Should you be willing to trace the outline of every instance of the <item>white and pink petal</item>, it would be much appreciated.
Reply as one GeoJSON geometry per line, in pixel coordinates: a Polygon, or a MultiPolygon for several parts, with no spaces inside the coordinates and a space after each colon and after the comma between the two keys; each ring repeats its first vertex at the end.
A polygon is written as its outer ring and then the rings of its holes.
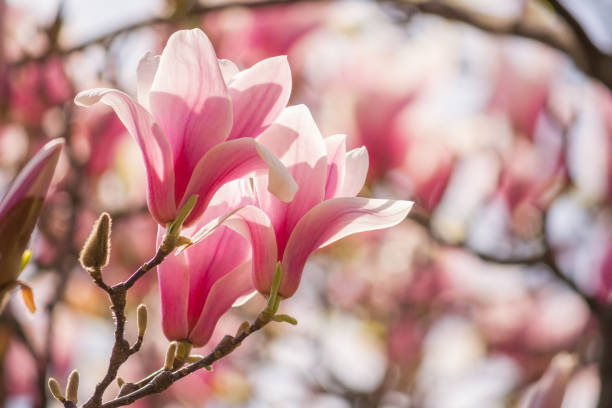
{"type": "Polygon", "coordinates": [[[243,137],[255,137],[268,127],[281,113],[288,103],[292,85],[291,73],[286,56],[280,56],[266,59],[234,75],[229,86],[229,90],[232,101],[233,111],[233,124],[229,140],[243,137]]]}
{"type": "Polygon", "coordinates": [[[298,287],[303,269],[307,259],[316,249],[332,243],[344,237],[355,233],[386,228],[396,225],[404,219],[412,207],[413,203],[408,201],[377,199],[371,199],[360,197],[345,197],[331,199],[323,202],[311,209],[298,223],[293,231],[289,240],[282,259],[283,279],[279,292],[283,297],[289,297],[293,295],[298,287]]]}
{"type": "Polygon", "coordinates": [[[174,189],[175,183],[172,153],[169,142],[149,112],[141,105],[135,102],[126,94],[117,90],[106,88],[98,88],[81,92],[75,97],[76,105],[90,106],[98,102],[102,102],[110,106],[115,112],[128,131],[140,146],[145,164],[148,179],[147,200],[150,211],[157,222],[163,225],[173,220],[177,214],[174,189]]]}

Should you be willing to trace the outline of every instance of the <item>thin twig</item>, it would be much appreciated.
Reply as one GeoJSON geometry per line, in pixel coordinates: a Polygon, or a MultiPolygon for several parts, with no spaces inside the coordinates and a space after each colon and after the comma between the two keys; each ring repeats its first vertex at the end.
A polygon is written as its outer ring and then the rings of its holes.
{"type": "Polygon", "coordinates": [[[113,408],[127,405],[149,395],[159,393],[170,387],[173,383],[190,374],[203,368],[208,367],[220,359],[228,355],[244,341],[251,334],[267,325],[271,320],[262,313],[257,318],[249,327],[235,336],[226,335],[219,343],[211,353],[196,362],[190,364],[174,371],[164,370],[155,376],[141,388],[124,396],[121,396],[101,405],[102,408],[113,408]]]}
{"type": "Polygon", "coordinates": [[[165,240],[159,247],[154,257],[140,267],[125,282],[121,282],[113,286],[108,286],[101,278],[101,273],[96,273],[92,274],[95,283],[108,294],[115,323],[115,338],[106,373],[102,380],[97,384],[94,393],[90,399],[84,404],[83,408],[93,408],[100,407],[102,403],[102,396],[110,384],[115,380],[119,369],[128,359],[132,355],[139,351],[143,341],[143,337],[139,336],[135,344],[131,346],[125,338],[125,329],[126,319],[125,312],[127,292],[136,282],[150,270],[160,264],[173,250],[175,246],[169,245],[165,240]]]}
{"type": "Polygon", "coordinates": [[[165,258],[165,257],[171,253],[174,248],[166,245],[160,245],[154,257],[150,260],[141,266],[125,281],[113,287],[113,290],[117,290],[121,287],[126,290],[132,287],[136,282],[139,279],[150,270],[161,263],[165,258]]]}

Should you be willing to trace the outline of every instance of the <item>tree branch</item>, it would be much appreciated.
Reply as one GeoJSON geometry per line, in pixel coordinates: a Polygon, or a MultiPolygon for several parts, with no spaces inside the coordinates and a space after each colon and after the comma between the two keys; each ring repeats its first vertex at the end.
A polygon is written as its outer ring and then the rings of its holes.
{"type": "MultiPolygon", "coordinates": [[[[431,238],[439,245],[445,247],[455,247],[464,249],[476,256],[483,261],[503,265],[523,265],[528,266],[545,265],[554,276],[563,283],[586,303],[590,310],[600,321],[603,319],[604,309],[595,298],[582,291],[575,282],[564,273],[560,268],[555,259],[554,252],[544,234],[542,239],[544,248],[543,252],[527,257],[500,257],[482,252],[467,246],[463,243],[457,244],[448,243],[436,235],[431,226],[429,218],[418,211],[416,211],[408,217],[426,229],[431,238]]],[[[545,226],[543,226],[543,231],[545,230],[545,226]]]]}
{"type": "Polygon", "coordinates": [[[143,338],[139,336],[137,342],[131,346],[125,338],[125,329],[126,319],[125,312],[127,291],[147,272],[161,263],[174,249],[173,240],[164,240],[157,250],[154,257],[140,267],[124,282],[119,283],[113,286],[108,286],[101,278],[101,271],[98,270],[91,274],[95,283],[108,294],[115,323],[115,338],[106,374],[100,382],[96,385],[94,393],[90,399],[84,404],[83,408],[96,408],[101,406],[103,394],[116,377],[119,369],[128,359],[128,358],[139,350],[142,344],[143,338]]]}
{"type": "Polygon", "coordinates": [[[556,0],[549,0],[557,16],[567,24],[574,34],[578,47],[563,39],[557,34],[549,30],[537,27],[519,20],[504,24],[492,21],[487,17],[466,9],[454,6],[439,0],[420,1],[400,0],[377,0],[384,4],[389,4],[410,17],[417,12],[438,16],[449,20],[461,22],[495,35],[516,36],[534,40],[550,47],[567,55],[582,72],[598,80],[612,90],[612,56],[605,53],[597,48],[572,14],[556,0]]]}
{"type": "Polygon", "coordinates": [[[100,44],[107,44],[119,35],[152,25],[178,23],[186,17],[197,16],[203,15],[212,12],[233,8],[243,7],[252,9],[269,6],[290,4],[308,1],[313,2],[324,1],[326,0],[263,0],[261,1],[234,1],[213,5],[204,5],[196,4],[186,11],[177,16],[161,17],[155,17],[136,22],[125,26],[74,46],[63,49],[50,49],[38,56],[24,58],[9,65],[11,69],[18,68],[29,63],[42,61],[53,55],[62,57],[85,49],[93,45],[100,44]]]}
{"type": "Polygon", "coordinates": [[[258,315],[255,321],[244,330],[239,332],[236,336],[226,335],[208,355],[197,361],[174,371],[168,370],[162,370],[141,388],[126,395],[118,397],[113,400],[101,405],[102,408],[114,408],[130,404],[149,395],[156,394],[162,392],[168,388],[175,382],[188,375],[196,371],[210,366],[217,361],[228,355],[244,341],[248,336],[264,327],[272,320],[263,312],[258,315]]]}

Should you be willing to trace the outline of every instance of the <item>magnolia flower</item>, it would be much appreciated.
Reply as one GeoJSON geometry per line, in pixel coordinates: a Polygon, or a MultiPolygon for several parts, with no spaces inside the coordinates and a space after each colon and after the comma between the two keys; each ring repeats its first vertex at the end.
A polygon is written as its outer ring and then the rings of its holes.
{"type": "Polygon", "coordinates": [[[47,143],[27,164],[17,177],[0,203],[0,310],[5,303],[11,290],[17,286],[21,286],[24,300],[33,313],[34,305],[31,290],[26,284],[17,280],[23,267],[22,262],[27,245],[38,218],[62,148],[64,143],[63,139],[56,139],[47,143]]]}
{"type": "Polygon", "coordinates": [[[291,74],[286,57],[277,57],[264,60],[241,72],[232,62],[225,60],[219,61],[207,36],[199,29],[179,31],[170,36],[161,56],[145,55],[138,65],[137,103],[124,93],[113,89],[101,88],[80,92],[75,99],[76,104],[88,106],[100,101],[112,107],[129,132],[137,141],[142,151],[148,178],[147,200],[150,212],[159,224],[165,225],[176,219],[180,210],[193,195],[198,195],[197,203],[183,225],[190,226],[202,215],[215,192],[225,183],[269,168],[270,191],[283,200],[291,200],[296,188],[295,184],[278,160],[254,139],[273,122],[286,106],[291,88],[291,74]]]}
{"type": "MultiPolygon", "coordinates": [[[[247,239],[226,226],[220,226],[204,239],[176,256],[170,256],[158,266],[158,277],[161,299],[163,331],[169,340],[186,341],[197,347],[204,346],[210,338],[219,318],[227,311],[238,298],[253,291],[253,285],[251,277],[251,247],[247,239]]],[[[214,197],[209,208],[192,228],[198,228],[206,224],[212,219],[227,212],[233,208],[251,203],[250,197],[244,193],[245,185],[242,180],[236,180],[223,186],[214,197]]],[[[162,240],[163,231],[160,227],[159,240],[162,240]]],[[[185,229],[184,233],[189,234],[191,229],[185,229]]]]}
{"type": "Polygon", "coordinates": [[[282,202],[267,192],[268,182],[265,178],[256,178],[254,185],[259,207],[247,206],[232,215],[224,224],[249,237],[253,246],[253,277],[255,288],[263,294],[269,294],[277,262],[281,262],[282,278],[278,294],[284,298],[292,296],[298,287],[305,262],[312,252],[353,233],[390,227],[399,223],[406,217],[413,203],[408,201],[373,199],[354,196],[363,188],[368,169],[368,152],[364,147],[346,152],[345,135],[336,135],[323,139],[308,109],[302,105],[287,108],[280,116],[260,137],[260,141],[281,159],[298,185],[298,190],[293,201],[289,203],[282,202]]]}

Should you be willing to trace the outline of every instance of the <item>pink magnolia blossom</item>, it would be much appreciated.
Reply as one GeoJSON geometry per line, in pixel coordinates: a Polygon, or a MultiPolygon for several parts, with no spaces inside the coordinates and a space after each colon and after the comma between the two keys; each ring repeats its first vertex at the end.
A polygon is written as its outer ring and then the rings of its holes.
{"type": "Polygon", "coordinates": [[[99,88],[81,92],[74,98],[77,104],[88,106],[100,101],[112,107],[131,135],[136,139],[142,151],[148,178],[147,200],[150,211],[159,224],[164,225],[176,219],[179,211],[190,197],[197,194],[199,198],[195,207],[185,222],[185,226],[191,225],[202,215],[215,192],[225,183],[269,168],[270,190],[284,200],[291,200],[295,191],[295,184],[279,161],[254,139],[273,122],[287,104],[291,87],[291,73],[285,57],[277,57],[264,60],[241,72],[232,62],[225,60],[218,61],[209,39],[200,29],[177,31],[169,39],[161,56],[145,55],[138,66],[138,103],[121,91],[105,88],[99,88]]]}
{"type": "Polygon", "coordinates": [[[64,70],[61,60],[56,58],[52,58],[43,63],[32,63],[25,66],[21,69],[10,73],[8,77],[9,93],[8,100],[10,105],[11,113],[15,119],[31,126],[40,126],[45,113],[50,107],[61,104],[69,99],[73,94],[73,90],[64,70]]]}
{"type": "Polygon", "coordinates": [[[281,114],[277,121],[260,136],[260,140],[283,162],[299,186],[294,200],[289,203],[280,201],[266,190],[268,182],[265,178],[256,178],[255,191],[259,207],[247,206],[233,215],[226,224],[250,238],[253,248],[253,279],[256,290],[264,294],[269,294],[277,262],[281,262],[282,278],[278,294],[285,298],[292,296],[298,287],[306,260],[313,251],[354,233],[390,227],[402,221],[412,207],[412,202],[355,197],[364,184],[368,169],[368,151],[363,147],[346,152],[345,135],[336,135],[323,139],[308,109],[302,105],[288,108],[281,114]]]}
{"type": "Polygon", "coordinates": [[[454,170],[456,158],[454,153],[434,135],[424,136],[421,131],[416,131],[412,114],[422,94],[426,93],[427,85],[422,81],[418,82],[402,80],[392,73],[387,76],[376,75],[382,70],[389,70],[387,59],[393,58],[384,53],[377,53],[377,57],[384,56],[388,58],[373,58],[365,65],[361,59],[339,72],[340,76],[335,78],[330,88],[334,91],[349,96],[350,108],[345,116],[332,114],[330,121],[334,128],[348,128],[353,130],[347,141],[348,147],[366,146],[370,159],[368,179],[372,181],[383,180],[390,182],[399,198],[410,197],[427,210],[433,211],[441,200],[454,170]]]}
{"type": "MultiPolygon", "coordinates": [[[[238,298],[253,291],[253,285],[251,277],[251,247],[247,239],[226,226],[220,226],[204,239],[176,256],[170,256],[158,266],[158,274],[161,299],[163,331],[169,340],[186,340],[197,347],[204,346],[208,342],[221,315],[227,311],[238,298]]],[[[223,186],[214,197],[210,207],[193,228],[203,227],[212,219],[225,213],[238,206],[251,203],[249,195],[245,194],[243,180],[236,180],[223,186]]],[[[160,228],[159,239],[162,239],[164,229],[160,228]]],[[[184,233],[190,233],[188,228],[184,233]]]]}
{"type": "Polygon", "coordinates": [[[505,53],[501,57],[490,103],[490,110],[494,112],[501,112],[507,117],[516,131],[529,138],[533,136],[539,116],[545,112],[553,79],[555,74],[557,60],[543,50],[539,49],[541,55],[538,61],[527,64],[505,53]]]}
{"type": "Polygon", "coordinates": [[[27,247],[30,236],[35,226],[55,170],[64,141],[60,139],[55,139],[47,144],[33,157],[19,174],[0,203],[0,296],[2,301],[6,300],[8,294],[16,285],[21,284],[22,288],[28,288],[23,284],[17,281],[21,268],[22,256],[27,247]]]}
{"type": "Polygon", "coordinates": [[[77,115],[72,126],[72,136],[73,144],[79,146],[74,150],[78,150],[79,159],[86,163],[85,168],[89,176],[93,178],[99,177],[110,168],[113,166],[119,148],[124,138],[128,136],[123,125],[114,113],[100,107],[100,109],[92,109],[88,110],[86,115],[77,115]]]}
{"type": "Polygon", "coordinates": [[[415,97],[414,93],[395,93],[372,86],[371,89],[362,89],[358,95],[355,104],[354,112],[358,133],[358,141],[368,149],[370,160],[370,175],[375,178],[379,178],[392,169],[400,167],[405,163],[410,137],[409,131],[397,124],[401,112],[411,104],[415,97]]]}
{"type": "Polygon", "coordinates": [[[561,131],[546,115],[542,115],[533,133],[532,140],[524,138],[518,138],[505,161],[500,177],[499,185],[496,194],[506,206],[512,218],[512,229],[521,235],[529,235],[534,232],[525,226],[535,225],[539,213],[547,208],[551,201],[566,182],[567,178],[566,153],[566,145],[561,131]]]}
{"type": "Polygon", "coordinates": [[[324,23],[328,6],[323,4],[308,3],[304,4],[297,3],[243,10],[230,9],[217,13],[209,13],[205,15],[203,24],[211,31],[211,35],[218,46],[219,54],[224,58],[231,58],[248,64],[267,57],[281,54],[288,55],[293,65],[299,57],[295,52],[301,40],[324,23]],[[241,18],[241,24],[235,24],[236,18],[241,18]],[[235,17],[238,12],[241,17],[235,17]]]}

